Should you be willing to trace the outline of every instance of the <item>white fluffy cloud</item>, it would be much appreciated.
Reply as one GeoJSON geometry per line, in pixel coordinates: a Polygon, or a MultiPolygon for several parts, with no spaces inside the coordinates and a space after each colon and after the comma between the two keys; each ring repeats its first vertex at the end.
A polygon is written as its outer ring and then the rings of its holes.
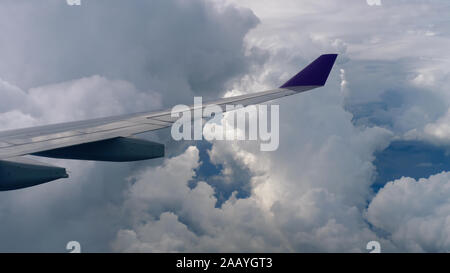
{"type": "Polygon", "coordinates": [[[36,87],[25,91],[5,81],[0,82],[0,91],[3,95],[3,103],[0,107],[2,128],[7,129],[18,128],[40,124],[45,124],[86,119],[126,113],[132,110],[136,112],[151,109],[156,109],[162,106],[160,94],[151,91],[143,92],[136,89],[133,84],[125,81],[115,80],[110,80],[106,78],[95,75],[90,77],[71,81],[36,87]],[[134,98],[132,101],[128,98],[134,98]]]}
{"type": "Polygon", "coordinates": [[[426,178],[422,178],[417,181],[414,179],[404,177],[386,184],[371,202],[368,208],[367,215],[369,221],[375,226],[389,233],[390,240],[400,249],[411,252],[449,252],[450,246],[450,173],[443,172],[426,178]]]}
{"type": "MultiPolygon", "coordinates": [[[[308,179],[316,178],[317,174],[306,174],[297,178],[287,176],[282,162],[267,162],[261,165],[261,160],[252,160],[262,156],[245,150],[245,147],[234,146],[231,150],[228,145],[214,145],[211,152],[213,162],[228,165],[233,161],[252,172],[252,195],[244,199],[236,199],[234,193],[221,207],[217,207],[213,188],[205,182],[200,182],[193,188],[189,188],[188,182],[194,178],[194,171],[200,164],[197,148],[189,147],[182,155],[166,160],[162,166],[153,167],[131,178],[132,183],[126,193],[125,210],[129,217],[130,228],[120,230],[112,245],[114,251],[308,251],[364,251],[366,242],[377,238],[362,218],[363,204],[347,204],[341,191],[329,185],[336,184],[343,186],[350,184],[356,187],[364,177],[346,177],[349,181],[339,180],[339,173],[347,173],[348,169],[333,173],[333,180],[327,173],[328,180],[316,185],[307,184],[308,179]]],[[[223,172],[224,180],[239,179],[234,173],[223,172]]],[[[372,134],[385,138],[387,132],[373,130],[372,134]]],[[[369,176],[374,170],[369,167],[360,171],[369,176]]],[[[378,238],[388,250],[391,243],[378,238]]],[[[335,149],[326,149],[325,153],[332,155],[335,149]]],[[[362,196],[366,195],[365,191],[351,194],[362,196]]],[[[335,142],[331,146],[339,147],[343,143],[335,142]]],[[[370,165],[370,161],[359,163],[370,165]]],[[[305,171],[308,165],[298,171],[305,171]]],[[[234,166],[233,172],[240,171],[234,166]]],[[[329,158],[331,163],[336,158],[329,158]]],[[[355,169],[361,166],[355,165],[355,169]]]]}

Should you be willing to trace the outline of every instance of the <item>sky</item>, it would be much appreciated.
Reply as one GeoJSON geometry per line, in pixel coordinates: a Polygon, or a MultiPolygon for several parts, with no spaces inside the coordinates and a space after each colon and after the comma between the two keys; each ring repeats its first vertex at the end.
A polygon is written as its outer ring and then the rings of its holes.
{"type": "Polygon", "coordinates": [[[126,163],[113,163],[37,158],[41,161],[68,168],[70,178],[16,191],[0,192],[0,252],[66,252],[67,241],[79,241],[83,252],[365,252],[368,241],[379,241],[383,252],[450,252],[450,96],[448,92],[450,76],[450,22],[447,18],[450,6],[447,0],[381,0],[381,5],[369,5],[366,0],[333,1],[295,0],[172,0],[156,1],[81,0],[81,6],[68,6],[64,0],[33,1],[4,0],[0,8],[0,129],[8,129],[158,109],[180,103],[192,104],[194,95],[210,99],[271,89],[278,86],[322,53],[338,53],[339,57],[325,87],[272,102],[280,106],[280,145],[277,151],[261,152],[256,141],[173,141],[169,129],[144,134],[140,137],[166,144],[166,158],[126,163]]]}

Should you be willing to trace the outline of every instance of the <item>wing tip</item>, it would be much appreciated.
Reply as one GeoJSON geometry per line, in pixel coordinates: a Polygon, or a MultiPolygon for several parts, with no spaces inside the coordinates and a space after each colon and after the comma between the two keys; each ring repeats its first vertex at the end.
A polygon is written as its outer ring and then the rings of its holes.
{"type": "Polygon", "coordinates": [[[323,54],[316,59],[294,76],[281,86],[279,88],[286,88],[300,86],[324,86],[334,64],[338,54],[323,54]]]}

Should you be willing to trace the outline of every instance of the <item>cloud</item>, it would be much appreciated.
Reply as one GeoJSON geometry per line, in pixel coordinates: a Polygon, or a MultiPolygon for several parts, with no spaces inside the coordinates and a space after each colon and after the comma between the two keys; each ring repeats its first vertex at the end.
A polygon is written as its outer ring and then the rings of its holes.
{"type": "Polygon", "coordinates": [[[406,177],[390,182],[385,185],[371,202],[367,211],[367,218],[374,226],[388,233],[391,241],[400,249],[410,252],[447,252],[450,248],[450,220],[449,216],[450,210],[450,173],[443,172],[426,178],[422,178],[418,180],[406,177]]]}
{"type": "MultiPolygon", "coordinates": [[[[113,245],[114,250],[129,251],[186,251],[186,239],[196,237],[184,224],[178,221],[178,216],[170,211],[182,211],[185,204],[185,196],[193,194],[195,190],[190,190],[187,183],[194,175],[194,169],[198,167],[199,163],[199,155],[198,151],[195,147],[191,146],[182,154],[176,157],[166,160],[162,165],[148,169],[136,176],[131,178],[133,182],[132,186],[128,189],[126,196],[125,207],[131,218],[132,223],[138,226],[138,230],[119,230],[118,237],[113,245]],[[165,213],[156,213],[163,211],[165,213]]],[[[199,203],[206,197],[201,194],[197,195],[203,199],[198,200],[199,203]]],[[[200,206],[201,210],[197,212],[199,215],[204,208],[200,206]]],[[[198,185],[196,189],[202,187],[198,185]]]]}
{"type": "Polygon", "coordinates": [[[95,75],[90,77],[66,82],[32,88],[28,92],[28,98],[32,107],[40,109],[37,114],[47,123],[53,123],[65,121],[71,121],[128,113],[132,111],[138,112],[150,109],[157,109],[162,107],[161,94],[150,91],[143,92],[136,89],[134,85],[128,82],[119,80],[110,80],[100,76],[95,75]],[[47,106],[52,105],[52,107],[47,106]]]}
{"type": "MultiPolygon", "coordinates": [[[[194,188],[190,188],[188,184],[190,180],[195,179],[195,171],[200,164],[197,148],[189,147],[182,155],[165,160],[163,166],[153,167],[131,178],[132,183],[127,191],[125,205],[126,214],[129,214],[129,228],[120,229],[112,245],[114,251],[142,251],[146,252],[175,251],[311,251],[363,251],[365,243],[377,237],[369,228],[362,217],[363,205],[346,204],[342,197],[342,192],[335,193],[324,185],[305,185],[306,177],[295,180],[289,177],[284,177],[285,173],[270,171],[281,167],[278,162],[266,162],[267,166],[251,159],[254,155],[241,147],[234,147],[239,152],[228,150],[226,145],[219,147],[214,144],[212,152],[213,162],[227,164],[235,159],[253,174],[251,179],[252,193],[248,198],[237,199],[234,193],[221,207],[216,207],[217,200],[214,196],[214,188],[200,180],[194,188]]],[[[224,178],[237,178],[235,174],[224,172],[224,178]]],[[[336,177],[329,184],[345,182],[336,177]]],[[[354,179],[354,186],[362,180],[354,179]]],[[[369,174],[373,170],[365,169],[369,174]]],[[[383,244],[388,248],[389,242],[383,244]]]]}
{"type": "Polygon", "coordinates": [[[81,6],[71,7],[63,1],[55,1],[43,4],[6,1],[0,13],[0,29],[3,34],[0,41],[3,45],[0,51],[0,74],[6,80],[24,89],[96,75],[131,82],[140,90],[146,90],[150,87],[166,95],[162,97],[165,103],[182,102],[190,102],[193,94],[209,95],[222,92],[222,86],[231,78],[245,72],[254,60],[262,56],[246,56],[243,47],[243,38],[248,30],[256,26],[258,19],[250,10],[226,5],[219,6],[207,1],[192,1],[188,3],[179,0],[169,1],[134,1],[130,3],[117,0],[99,1],[86,1],[81,6]]]}

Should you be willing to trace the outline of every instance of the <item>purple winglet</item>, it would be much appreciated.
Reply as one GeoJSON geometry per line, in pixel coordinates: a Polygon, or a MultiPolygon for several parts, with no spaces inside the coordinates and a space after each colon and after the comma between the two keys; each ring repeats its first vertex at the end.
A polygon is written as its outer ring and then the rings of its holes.
{"type": "Polygon", "coordinates": [[[337,57],[337,54],[324,54],[319,57],[297,74],[281,86],[280,88],[287,88],[297,86],[324,86],[337,57]]]}

